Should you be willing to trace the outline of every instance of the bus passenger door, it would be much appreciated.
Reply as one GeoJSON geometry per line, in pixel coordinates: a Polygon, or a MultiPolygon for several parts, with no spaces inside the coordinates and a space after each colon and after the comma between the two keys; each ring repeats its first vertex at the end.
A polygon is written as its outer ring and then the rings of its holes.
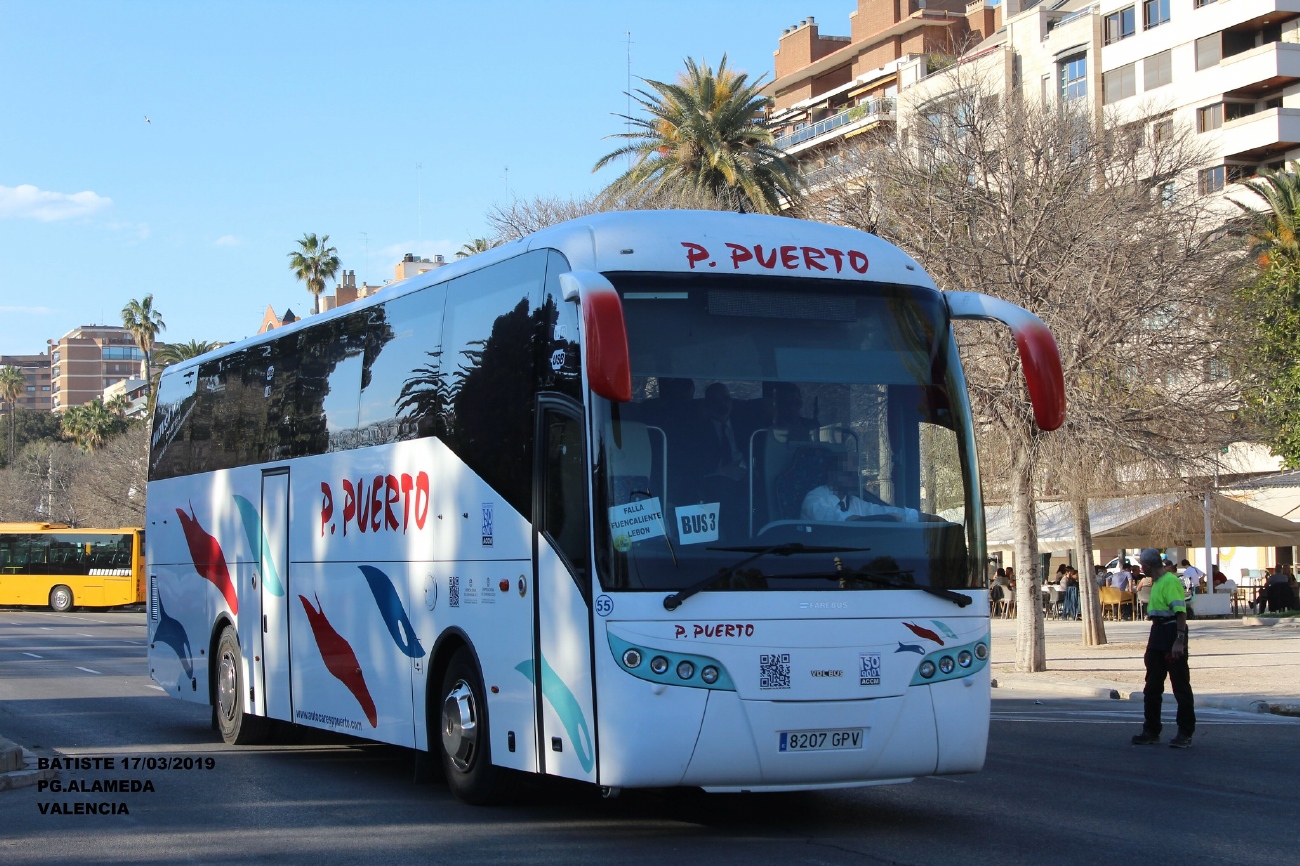
{"type": "Polygon", "coordinates": [[[261,646],[261,666],[266,716],[292,722],[289,652],[288,582],[289,472],[286,468],[265,471],[262,478],[260,594],[262,611],[261,646]]]}
{"type": "Polygon", "coordinates": [[[534,583],[536,617],[533,679],[539,713],[539,752],[541,768],[547,774],[596,782],[596,744],[591,637],[590,588],[591,572],[584,428],[580,405],[568,398],[545,396],[539,400],[534,521],[536,568],[534,583]]]}

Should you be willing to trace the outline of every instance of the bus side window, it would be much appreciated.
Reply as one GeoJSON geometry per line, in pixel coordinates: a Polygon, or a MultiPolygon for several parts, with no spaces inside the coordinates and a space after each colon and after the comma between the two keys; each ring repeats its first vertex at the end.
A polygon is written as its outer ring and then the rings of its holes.
{"type": "Polygon", "coordinates": [[[546,409],[543,423],[542,510],[540,525],[542,531],[563,555],[569,565],[581,591],[586,596],[590,564],[587,522],[587,490],[583,442],[583,426],[580,419],[569,413],[546,409]]]}

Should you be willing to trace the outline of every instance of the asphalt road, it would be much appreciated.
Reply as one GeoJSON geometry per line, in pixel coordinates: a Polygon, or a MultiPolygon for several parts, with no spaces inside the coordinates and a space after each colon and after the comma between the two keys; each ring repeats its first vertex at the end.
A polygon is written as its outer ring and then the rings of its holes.
{"type": "Polygon", "coordinates": [[[190,759],[190,769],[62,772],[63,784],[118,778],[149,780],[154,791],[122,794],[56,794],[31,787],[0,793],[0,864],[91,863],[446,863],[971,864],[1271,864],[1294,862],[1300,841],[1300,720],[1202,710],[1195,746],[1187,751],[1127,744],[1140,725],[1138,704],[1022,696],[995,700],[988,763],[976,776],[921,780],[908,785],[816,793],[718,796],[687,790],[631,791],[614,800],[601,800],[585,787],[548,785],[530,789],[515,805],[486,809],[458,804],[440,780],[415,785],[411,751],[317,734],[294,746],[225,748],[210,729],[207,709],[167,698],[146,677],[143,614],[116,612],[0,611],[0,733],[18,742],[81,757],[190,759]],[[129,815],[42,814],[40,803],[126,802],[129,815]]]}

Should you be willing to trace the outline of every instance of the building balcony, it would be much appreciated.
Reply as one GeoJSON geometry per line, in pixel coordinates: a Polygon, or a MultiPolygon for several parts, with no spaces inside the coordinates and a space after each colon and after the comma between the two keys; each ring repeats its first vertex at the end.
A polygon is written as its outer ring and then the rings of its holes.
{"type": "Polygon", "coordinates": [[[1214,70],[1206,70],[1212,80],[1211,92],[1220,92],[1227,96],[1251,98],[1283,88],[1300,80],[1300,44],[1275,42],[1224,58],[1214,70]]]}
{"type": "Polygon", "coordinates": [[[1300,108],[1276,108],[1259,112],[1225,123],[1221,129],[1222,148],[1226,159],[1256,162],[1275,158],[1300,145],[1300,108]]]}
{"type": "Polygon", "coordinates": [[[869,128],[882,121],[896,119],[896,104],[893,98],[881,98],[868,101],[818,122],[776,138],[773,144],[788,155],[793,155],[834,139],[846,137],[869,128]]]}

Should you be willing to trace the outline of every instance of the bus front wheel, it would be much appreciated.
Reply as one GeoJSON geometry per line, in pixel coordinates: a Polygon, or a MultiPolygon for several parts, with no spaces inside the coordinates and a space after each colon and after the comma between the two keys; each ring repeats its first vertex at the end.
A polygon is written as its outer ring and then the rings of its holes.
{"type": "Polygon", "coordinates": [[[57,612],[65,612],[71,609],[73,605],[73,595],[71,589],[65,585],[59,585],[54,587],[51,591],[49,599],[49,605],[51,609],[57,612]]]}
{"type": "Polygon", "coordinates": [[[232,745],[246,745],[264,743],[269,738],[270,724],[268,719],[244,713],[242,696],[246,687],[240,648],[236,631],[233,627],[228,626],[223,629],[218,642],[215,664],[214,710],[218,727],[225,743],[232,745]]]}
{"type": "Polygon", "coordinates": [[[492,765],[490,739],[483,685],[473,654],[466,646],[455,651],[443,678],[441,692],[443,696],[438,714],[442,765],[449,788],[458,799],[471,804],[480,805],[501,801],[508,796],[511,778],[511,771],[492,765]]]}

